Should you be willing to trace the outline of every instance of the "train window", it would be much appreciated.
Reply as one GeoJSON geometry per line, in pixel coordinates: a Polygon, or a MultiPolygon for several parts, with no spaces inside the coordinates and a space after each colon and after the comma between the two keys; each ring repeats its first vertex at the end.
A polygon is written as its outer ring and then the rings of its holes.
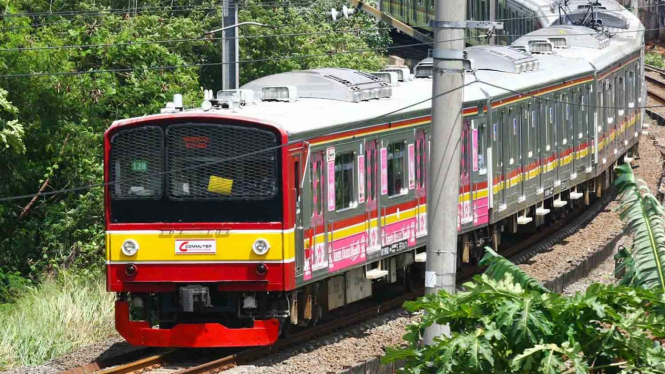
{"type": "MultiPolygon", "coordinates": [[[[574,109],[570,102],[568,98],[566,100],[565,110],[566,112],[566,120],[568,128],[567,129],[568,139],[572,140],[574,136],[574,112],[573,114],[574,109]]],[[[564,144],[566,144],[566,140],[564,138],[564,144]]]]}
{"type": "Polygon", "coordinates": [[[609,83],[608,90],[608,97],[607,104],[608,108],[607,113],[607,118],[608,124],[612,124],[614,121],[614,112],[616,107],[615,102],[615,96],[614,85],[613,83],[609,83]]]}
{"type": "Polygon", "coordinates": [[[313,216],[322,216],[322,206],[323,202],[322,191],[322,178],[321,180],[322,172],[321,174],[322,162],[320,161],[315,161],[310,164],[310,173],[312,180],[312,198],[313,216]]]}
{"type": "Polygon", "coordinates": [[[427,168],[426,159],[425,138],[422,139],[418,139],[417,144],[416,150],[417,154],[418,170],[418,174],[419,184],[420,188],[425,188],[426,182],[426,178],[427,168]]]}
{"type": "Polygon", "coordinates": [[[553,135],[553,131],[555,115],[555,109],[553,103],[550,103],[549,107],[548,108],[548,115],[549,119],[545,127],[545,131],[546,131],[545,135],[546,151],[550,150],[553,143],[552,139],[553,135]]]}
{"type": "MultiPolygon", "coordinates": [[[[537,111],[535,110],[531,110],[531,131],[531,136],[529,144],[529,157],[532,157],[535,151],[536,153],[537,150],[537,133],[536,133],[538,118],[537,111]]],[[[529,107],[531,109],[531,104],[530,102],[529,107]]]]}
{"type": "Polygon", "coordinates": [[[388,192],[389,197],[401,195],[405,186],[404,174],[405,166],[405,149],[406,149],[404,141],[390,143],[387,149],[388,192]]]}
{"type": "Polygon", "coordinates": [[[622,77],[619,77],[618,90],[618,98],[617,102],[619,107],[618,114],[620,116],[624,114],[626,105],[625,90],[625,83],[623,75],[622,77]]]}
{"type": "MultiPolygon", "coordinates": [[[[561,134],[562,144],[567,144],[567,125],[569,118],[568,111],[567,113],[568,107],[568,99],[567,95],[561,95],[559,104],[557,103],[560,109],[560,113],[561,119],[558,124],[558,128],[561,130],[561,134]]],[[[555,143],[558,144],[558,142],[555,143]]]]}
{"type": "Polygon", "coordinates": [[[353,202],[354,180],[354,152],[347,152],[335,156],[335,208],[337,211],[352,207],[353,202]]]}
{"type": "MultiPolygon", "coordinates": [[[[114,200],[133,199],[158,199],[162,197],[164,188],[162,175],[164,162],[163,137],[163,132],[159,127],[147,126],[124,130],[112,136],[111,141],[112,146],[111,157],[111,179],[119,182],[114,184],[112,191],[112,196],[114,200]]],[[[181,183],[183,190],[185,189],[185,183],[181,183]]],[[[190,187],[187,185],[187,193],[190,187]]]]}
{"type": "Polygon", "coordinates": [[[635,85],[634,72],[631,70],[628,75],[628,107],[633,109],[634,105],[635,89],[635,85]]]}
{"type": "Polygon", "coordinates": [[[478,161],[477,159],[478,167],[478,172],[480,175],[484,175],[487,173],[486,160],[486,148],[487,148],[485,140],[485,133],[486,125],[483,124],[478,127],[477,132],[477,145],[478,161]]]}
{"type": "Polygon", "coordinates": [[[377,154],[376,149],[372,149],[368,151],[368,158],[367,162],[368,166],[367,176],[368,180],[367,186],[368,190],[368,201],[375,201],[376,197],[377,181],[377,172],[376,164],[377,154]]]}
{"type": "Polygon", "coordinates": [[[601,115],[601,123],[597,125],[599,126],[598,131],[601,131],[601,127],[602,128],[605,116],[605,111],[606,109],[604,105],[604,92],[602,92],[598,94],[600,101],[599,103],[601,115]]]}

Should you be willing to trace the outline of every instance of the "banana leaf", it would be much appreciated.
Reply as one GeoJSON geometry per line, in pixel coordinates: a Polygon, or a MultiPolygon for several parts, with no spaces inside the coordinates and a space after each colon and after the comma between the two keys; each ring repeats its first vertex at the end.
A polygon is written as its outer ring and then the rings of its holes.
{"type": "Polygon", "coordinates": [[[510,273],[513,277],[514,282],[520,284],[522,288],[545,293],[549,293],[551,292],[535,279],[530,276],[516,265],[497,253],[489,247],[485,247],[486,253],[479,263],[479,265],[487,267],[484,274],[496,281],[501,281],[507,273],[510,273]]]}
{"type": "Polygon", "coordinates": [[[620,205],[618,209],[621,218],[626,224],[626,229],[632,236],[633,245],[630,250],[620,254],[626,271],[621,283],[652,289],[665,290],[665,221],[663,217],[663,208],[656,198],[651,194],[643,181],[636,179],[629,164],[624,164],[616,168],[617,177],[615,184],[620,193],[620,205]]]}

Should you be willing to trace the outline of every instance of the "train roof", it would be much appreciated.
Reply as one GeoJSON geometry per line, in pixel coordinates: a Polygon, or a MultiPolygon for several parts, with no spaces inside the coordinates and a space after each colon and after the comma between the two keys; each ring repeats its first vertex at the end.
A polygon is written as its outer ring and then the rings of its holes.
{"type": "MultiPolygon", "coordinates": [[[[263,88],[290,91],[293,86],[299,97],[295,100],[277,101],[248,100],[247,105],[230,109],[219,106],[189,110],[171,115],[176,117],[202,113],[230,118],[234,117],[271,124],[282,129],[295,139],[328,133],[370,123],[385,123],[392,120],[429,114],[431,110],[432,78],[419,78],[392,86],[372,75],[349,69],[315,69],[309,71],[289,72],[261,78],[244,85],[242,89],[251,90],[256,98],[260,97],[263,88]],[[365,101],[370,96],[375,99],[365,101]]],[[[613,35],[580,26],[558,25],[537,30],[522,37],[511,46],[484,46],[467,48],[469,59],[474,59],[479,68],[465,74],[464,102],[466,107],[485,101],[490,97],[494,100],[539,88],[570,81],[578,77],[589,76],[640,50],[643,39],[638,32],[644,28],[631,13],[626,11],[630,26],[626,32],[613,35]],[[530,53],[530,48],[536,49],[549,43],[553,54],[530,53]],[[561,40],[548,40],[552,35],[567,39],[567,45],[561,45],[561,40]]],[[[118,121],[117,125],[122,125],[124,121],[118,121]]]]}
{"type": "MultiPolygon", "coordinates": [[[[563,4],[563,0],[512,0],[511,3],[527,9],[533,12],[541,25],[546,26],[554,25],[558,23],[560,14],[559,4],[563,4]]],[[[614,0],[596,0],[595,3],[596,10],[608,25],[616,24],[619,19],[637,20],[630,11],[614,0]]],[[[586,11],[590,4],[590,0],[568,0],[567,5],[563,7],[572,18],[577,19],[586,11]]],[[[631,23],[640,23],[638,21],[631,23]]]]}

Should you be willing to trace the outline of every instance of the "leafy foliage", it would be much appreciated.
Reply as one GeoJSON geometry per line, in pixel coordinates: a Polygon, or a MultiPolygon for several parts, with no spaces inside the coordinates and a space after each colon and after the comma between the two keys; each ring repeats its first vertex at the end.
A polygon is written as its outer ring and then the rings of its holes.
{"type": "Polygon", "coordinates": [[[486,252],[479,264],[481,266],[488,266],[485,270],[485,274],[494,279],[501,280],[505,274],[510,273],[514,278],[514,280],[524,288],[549,293],[550,291],[516,265],[497,253],[489,247],[485,247],[486,252]]]}
{"type": "MultiPolygon", "coordinates": [[[[188,68],[177,66],[221,62],[220,34],[204,38],[205,33],[221,26],[221,8],[217,0],[175,0],[166,5],[161,0],[143,0],[137,10],[121,0],[14,0],[0,2],[0,46],[0,75],[121,69],[118,73],[63,74],[32,77],[0,77],[0,197],[35,194],[48,179],[47,192],[74,187],[100,184],[103,178],[103,132],[114,120],[155,113],[176,93],[184,93],[186,106],[198,105],[202,99],[202,89],[221,89],[221,65],[188,68]],[[79,47],[56,49],[29,49],[74,45],[79,47]],[[14,15],[27,12],[36,14],[20,17],[14,15]]],[[[348,19],[333,23],[324,12],[337,5],[329,1],[298,2],[277,7],[273,1],[250,0],[242,3],[239,15],[240,21],[256,21],[276,26],[272,29],[241,25],[240,60],[263,60],[241,63],[241,81],[245,82],[266,74],[323,66],[337,66],[373,71],[385,62],[381,54],[390,42],[387,29],[361,12],[348,19]],[[268,34],[290,34],[286,36],[262,38],[268,34]],[[360,50],[364,53],[346,53],[360,50]]],[[[0,203],[0,264],[5,274],[21,274],[37,281],[41,273],[64,267],[88,270],[103,265],[104,234],[103,213],[103,190],[94,189],[41,197],[25,212],[29,199],[0,203]]]]}
{"type": "Polygon", "coordinates": [[[621,193],[621,202],[619,208],[620,216],[626,223],[627,229],[633,237],[631,250],[619,252],[617,258],[623,258],[622,265],[616,270],[625,272],[622,284],[630,284],[647,288],[656,288],[665,292],[665,253],[662,249],[665,244],[665,220],[662,216],[665,212],[656,198],[652,195],[644,182],[636,179],[629,164],[624,164],[616,168],[617,177],[615,184],[621,193]]]}
{"type": "Polygon", "coordinates": [[[464,285],[465,291],[452,295],[443,292],[405,303],[405,308],[411,312],[424,311],[421,321],[410,326],[405,337],[406,347],[388,349],[385,361],[406,360],[406,373],[478,373],[497,372],[559,373],[618,372],[662,372],[665,368],[665,351],[658,342],[665,336],[665,299],[660,292],[639,288],[594,284],[588,287],[585,293],[568,297],[544,291],[533,284],[534,280],[513,266],[507,266],[499,255],[491,253],[485,259],[493,270],[464,285]],[[420,342],[424,328],[436,323],[450,326],[451,335],[437,338],[433,345],[422,346],[420,342]]]}

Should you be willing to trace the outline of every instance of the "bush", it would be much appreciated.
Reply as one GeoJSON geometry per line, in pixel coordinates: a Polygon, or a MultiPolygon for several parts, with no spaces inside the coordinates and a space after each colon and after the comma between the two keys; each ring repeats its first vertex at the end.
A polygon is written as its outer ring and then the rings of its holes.
{"type": "Polygon", "coordinates": [[[114,334],[114,294],[106,292],[104,276],[98,273],[94,276],[76,276],[69,273],[62,273],[55,279],[49,279],[37,286],[24,287],[19,298],[13,303],[0,305],[0,370],[18,366],[36,365],[72,351],[77,348],[103,340],[114,334]]]}
{"type": "Polygon", "coordinates": [[[491,262],[487,274],[475,277],[473,281],[464,285],[465,291],[452,296],[444,292],[405,303],[405,308],[413,312],[421,310],[425,312],[421,321],[409,327],[405,337],[408,347],[389,349],[385,361],[406,360],[406,373],[482,373],[495,372],[558,373],[565,372],[586,373],[590,371],[617,372],[663,372],[665,368],[665,351],[658,340],[665,337],[665,298],[659,291],[621,286],[593,284],[584,292],[568,297],[546,291],[514,265],[489,251],[484,261],[491,262]],[[432,345],[422,346],[420,342],[423,330],[435,323],[450,326],[451,335],[438,337],[432,345]]]}

